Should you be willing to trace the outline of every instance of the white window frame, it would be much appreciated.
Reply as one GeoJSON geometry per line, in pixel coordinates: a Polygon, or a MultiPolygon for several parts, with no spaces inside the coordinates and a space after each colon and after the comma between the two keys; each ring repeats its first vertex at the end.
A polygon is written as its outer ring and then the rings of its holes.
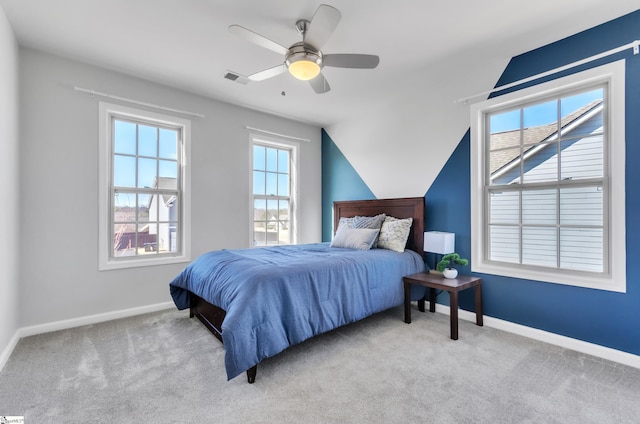
{"type": "Polygon", "coordinates": [[[250,161],[249,169],[250,193],[250,210],[249,247],[268,247],[266,246],[254,246],[254,210],[253,169],[254,159],[253,155],[254,149],[254,145],[261,145],[274,148],[290,150],[290,207],[291,211],[290,222],[290,234],[291,244],[297,244],[298,238],[298,227],[299,217],[298,212],[299,188],[299,156],[300,146],[298,143],[273,137],[266,136],[258,134],[250,134],[250,152],[249,157],[250,161]]]}
{"type": "Polygon", "coordinates": [[[190,247],[191,232],[190,177],[190,156],[191,122],[181,118],[120,105],[103,102],[99,102],[99,271],[187,262],[191,260],[190,247]],[[144,255],[121,258],[113,258],[113,252],[112,191],[113,146],[112,139],[112,127],[111,123],[113,116],[140,122],[175,127],[180,127],[182,136],[178,146],[182,158],[180,172],[182,186],[177,189],[181,191],[181,201],[179,215],[179,251],[174,254],[150,255],[144,255]]]}
{"type": "Polygon", "coordinates": [[[619,292],[626,292],[625,165],[625,61],[621,60],[521,90],[500,96],[472,105],[471,110],[471,245],[472,272],[482,273],[619,292]],[[486,159],[484,142],[487,132],[485,116],[491,112],[510,108],[553,96],[559,96],[565,92],[580,90],[598,84],[606,84],[608,96],[603,119],[608,119],[608,132],[605,136],[609,142],[604,154],[607,161],[609,174],[603,177],[608,180],[608,197],[605,201],[609,208],[604,214],[609,236],[604,245],[605,252],[609,265],[607,272],[601,273],[551,269],[492,261],[487,258],[486,251],[488,207],[484,184],[486,159]]]}

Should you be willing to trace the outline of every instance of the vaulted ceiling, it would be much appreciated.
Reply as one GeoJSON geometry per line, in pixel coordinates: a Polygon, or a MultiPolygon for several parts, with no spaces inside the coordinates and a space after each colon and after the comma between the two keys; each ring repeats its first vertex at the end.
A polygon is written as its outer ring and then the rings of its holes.
{"type": "Polygon", "coordinates": [[[328,68],[322,70],[332,88],[328,93],[316,94],[306,82],[296,80],[287,73],[259,82],[250,82],[245,85],[223,78],[227,71],[248,75],[282,63],[283,56],[229,33],[228,26],[237,24],[254,31],[286,47],[301,40],[294,23],[300,18],[311,19],[321,1],[306,0],[0,0],[0,5],[6,14],[20,45],[41,50],[140,77],[208,97],[323,126],[336,124],[363,110],[409,91],[414,78],[429,78],[429,68],[462,55],[479,62],[503,60],[636,10],[638,6],[628,0],[539,0],[527,2],[508,0],[458,0],[454,1],[376,0],[324,0],[342,13],[341,21],[322,49],[326,53],[361,53],[380,55],[380,64],[375,70],[328,68]]]}

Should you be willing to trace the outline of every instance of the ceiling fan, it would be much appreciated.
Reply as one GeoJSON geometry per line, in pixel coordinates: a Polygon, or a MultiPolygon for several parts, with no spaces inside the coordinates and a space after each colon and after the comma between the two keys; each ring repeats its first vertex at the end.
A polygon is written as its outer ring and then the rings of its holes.
{"type": "Polygon", "coordinates": [[[249,75],[248,79],[252,81],[261,81],[275,76],[287,71],[296,78],[302,80],[308,80],[314,91],[319,94],[330,91],[330,86],[321,71],[324,66],[346,68],[369,69],[376,68],[379,63],[378,55],[358,54],[323,54],[321,48],[333,33],[341,18],[341,13],[332,6],[321,4],[310,21],[305,19],[299,19],[294,26],[302,36],[303,40],[293,44],[287,48],[257,33],[238,25],[232,25],[228,28],[230,32],[253,43],[283,55],[284,59],[283,63],[271,68],[249,75]]]}

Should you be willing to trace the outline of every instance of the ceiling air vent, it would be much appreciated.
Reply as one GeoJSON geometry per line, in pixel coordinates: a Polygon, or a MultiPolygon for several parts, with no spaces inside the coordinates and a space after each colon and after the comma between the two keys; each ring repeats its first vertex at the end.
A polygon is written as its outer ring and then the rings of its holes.
{"type": "Polygon", "coordinates": [[[249,81],[250,80],[246,77],[237,73],[230,71],[226,71],[224,78],[242,84],[246,85],[249,81]]]}

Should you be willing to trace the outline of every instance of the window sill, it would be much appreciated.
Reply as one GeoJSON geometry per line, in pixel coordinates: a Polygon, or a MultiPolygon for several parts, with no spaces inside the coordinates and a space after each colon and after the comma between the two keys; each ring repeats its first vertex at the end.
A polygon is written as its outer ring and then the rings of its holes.
{"type": "Polygon", "coordinates": [[[619,271],[615,271],[610,274],[596,275],[588,273],[574,272],[563,270],[554,271],[514,265],[514,266],[486,262],[476,265],[472,265],[472,272],[495,275],[528,280],[559,284],[594,289],[616,292],[626,293],[626,270],[619,271]]]}
{"type": "Polygon", "coordinates": [[[190,262],[190,258],[183,255],[181,256],[174,256],[153,258],[135,259],[101,261],[99,265],[99,271],[106,271],[120,269],[136,268],[150,266],[155,266],[190,262]]]}

